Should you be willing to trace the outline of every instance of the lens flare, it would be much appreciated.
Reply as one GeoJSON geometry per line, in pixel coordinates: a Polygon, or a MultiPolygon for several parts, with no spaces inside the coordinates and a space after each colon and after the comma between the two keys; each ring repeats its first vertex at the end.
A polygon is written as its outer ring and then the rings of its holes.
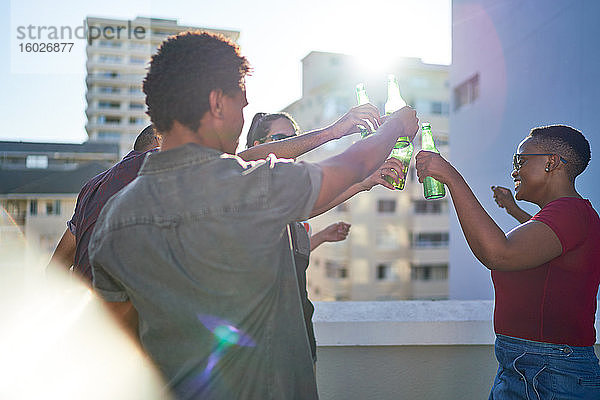
{"type": "Polygon", "coordinates": [[[210,315],[199,315],[197,317],[207,330],[213,334],[215,340],[213,349],[207,360],[206,366],[200,374],[192,378],[178,390],[180,395],[186,398],[195,396],[205,390],[211,381],[211,377],[215,368],[226,353],[228,349],[234,346],[247,347],[252,347],[256,346],[254,340],[230,322],[224,319],[210,315]]]}
{"type": "Polygon", "coordinates": [[[217,347],[223,346],[228,347],[232,345],[236,345],[244,347],[254,347],[255,343],[250,336],[244,333],[228,321],[211,315],[198,315],[198,318],[205,327],[214,334],[217,339],[217,347]]]}
{"type": "MultiPolygon", "coordinates": [[[[0,231],[0,272],[0,318],[2,325],[0,332],[0,354],[2,358],[0,365],[0,399],[79,399],[94,400],[119,398],[134,399],[166,399],[170,397],[159,374],[145,354],[120,328],[106,311],[103,302],[85,284],[57,266],[45,273],[48,257],[26,241],[9,225],[3,225],[0,231]]],[[[3,224],[7,220],[5,213],[0,212],[3,224]]]]}

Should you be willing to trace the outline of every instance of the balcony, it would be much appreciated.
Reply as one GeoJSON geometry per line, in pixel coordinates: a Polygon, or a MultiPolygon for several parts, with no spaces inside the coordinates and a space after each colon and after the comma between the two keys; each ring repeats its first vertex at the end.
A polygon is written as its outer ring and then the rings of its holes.
{"type": "Polygon", "coordinates": [[[141,90],[133,92],[129,91],[127,87],[121,87],[119,92],[114,92],[102,91],[96,88],[92,90],[88,90],[86,94],[86,100],[90,103],[94,99],[110,100],[121,101],[125,101],[134,100],[143,102],[145,99],[145,95],[141,90]]]}
{"type": "MultiPolygon", "coordinates": [[[[395,302],[316,302],[314,320],[318,347],[317,382],[321,400],[362,400],[367,399],[446,400],[487,399],[498,366],[494,356],[493,305],[493,301],[399,301],[395,302]]],[[[600,321],[596,319],[596,328],[598,333],[600,321]]],[[[596,352],[600,353],[600,346],[596,344],[596,352]]]]}
{"type": "Polygon", "coordinates": [[[9,212],[8,214],[9,216],[12,220],[15,226],[22,228],[24,227],[26,219],[26,212],[24,211],[19,211],[17,212],[9,212]]]}
{"type": "Polygon", "coordinates": [[[114,76],[110,75],[95,73],[90,73],[86,78],[86,84],[89,86],[95,84],[111,86],[139,85],[140,85],[145,77],[145,74],[121,74],[117,73],[114,76]]]}

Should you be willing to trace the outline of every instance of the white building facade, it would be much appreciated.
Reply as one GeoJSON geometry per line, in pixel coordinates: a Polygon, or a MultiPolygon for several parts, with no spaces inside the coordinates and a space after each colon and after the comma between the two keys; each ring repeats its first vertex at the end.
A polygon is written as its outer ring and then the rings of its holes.
{"type": "MultiPolygon", "coordinates": [[[[512,156],[519,142],[536,126],[552,124],[567,124],[581,130],[589,141],[592,149],[592,160],[586,172],[576,180],[576,188],[582,196],[590,199],[597,211],[600,207],[600,165],[593,155],[600,147],[598,101],[597,89],[600,85],[600,52],[597,41],[600,36],[600,27],[595,20],[600,13],[600,3],[592,0],[570,1],[559,0],[533,1],[453,0],[453,59],[450,71],[452,106],[450,114],[450,130],[452,134],[452,162],[463,175],[482,204],[501,228],[507,231],[516,226],[517,222],[496,206],[492,198],[491,185],[501,185],[512,189],[514,185],[510,176],[512,156]]],[[[456,299],[493,299],[493,289],[489,271],[475,259],[467,245],[454,212],[450,213],[450,297],[456,299]]],[[[520,205],[532,214],[539,210],[536,206],[526,203],[520,205]]]]}

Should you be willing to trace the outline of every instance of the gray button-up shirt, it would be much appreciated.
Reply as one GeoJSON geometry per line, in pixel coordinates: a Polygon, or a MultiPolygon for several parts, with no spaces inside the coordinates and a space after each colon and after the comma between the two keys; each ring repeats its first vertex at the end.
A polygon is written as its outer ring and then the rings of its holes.
{"type": "Polygon", "coordinates": [[[276,159],[273,155],[262,161],[246,163],[239,158],[194,144],[188,144],[175,149],[149,155],[134,181],[107,202],[98,220],[89,248],[96,291],[108,301],[131,301],[139,313],[139,334],[144,347],[163,372],[175,392],[183,398],[223,399],[317,399],[316,385],[286,224],[308,218],[320,190],[321,170],[317,165],[276,159]]]}

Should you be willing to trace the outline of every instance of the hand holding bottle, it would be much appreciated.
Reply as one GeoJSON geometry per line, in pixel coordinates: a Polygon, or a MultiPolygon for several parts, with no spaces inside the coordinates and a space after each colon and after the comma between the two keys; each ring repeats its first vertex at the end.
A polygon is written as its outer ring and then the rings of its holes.
{"type": "Polygon", "coordinates": [[[416,115],[416,111],[408,105],[396,111],[385,118],[385,124],[396,124],[398,131],[398,137],[408,137],[408,139],[411,143],[419,130],[419,121],[416,115]]]}
{"type": "Polygon", "coordinates": [[[403,170],[403,165],[401,161],[390,156],[382,165],[382,166],[361,182],[359,183],[360,187],[360,191],[368,191],[378,184],[392,190],[396,189],[394,185],[391,181],[398,184],[405,178],[403,170]]]}
{"type": "Polygon", "coordinates": [[[377,129],[381,123],[378,109],[373,104],[367,103],[352,108],[332,125],[330,127],[335,138],[340,138],[344,136],[359,132],[361,132],[361,127],[371,132],[371,128],[367,122],[368,121],[374,129],[377,129]]]}
{"type": "Polygon", "coordinates": [[[419,182],[423,182],[424,178],[428,176],[433,178],[449,186],[454,179],[460,176],[455,168],[439,154],[429,151],[421,150],[416,156],[416,169],[419,182]]]}
{"type": "MultiPolygon", "coordinates": [[[[439,199],[445,197],[445,191],[444,184],[431,177],[425,177],[423,180],[424,197],[429,200],[439,199]]],[[[421,133],[421,148],[424,150],[440,154],[435,145],[431,129],[431,124],[427,122],[422,124],[421,133]]]]}

